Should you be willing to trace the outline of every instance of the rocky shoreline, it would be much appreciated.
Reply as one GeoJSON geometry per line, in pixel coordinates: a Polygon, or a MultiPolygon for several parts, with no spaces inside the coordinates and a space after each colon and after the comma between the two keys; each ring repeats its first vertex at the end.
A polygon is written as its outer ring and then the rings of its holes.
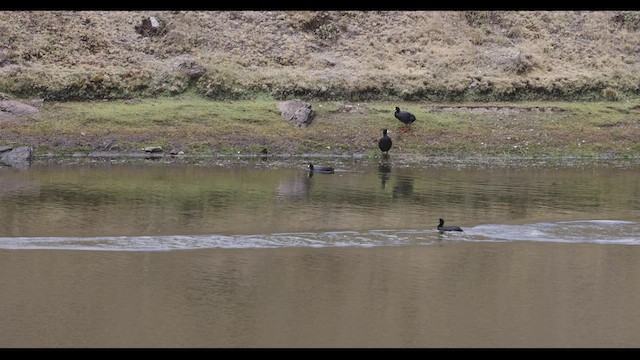
{"type": "Polygon", "coordinates": [[[69,155],[46,154],[33,156],[21,163],[14,163],[14,167],[24,168],[33,165],[39,166],[50,165],[54,166],[104,164],[114,165],[125,164],[149,166],[158,165],[185,165],[202,166],[272,168],[305,168],[309,161],[328,163],[334,165],[339,169],[351,169],[361,166],[387,166],[400,168],[407,167],[444,167],[463,168],[470,167],[487,168],[562,167],[604,166],[619,167],[633,167],[640,166],[640,157],[630,158],[604,157],[578,157],[574,156],[558,157],[511,157],[477,156],[460,157],[450,156],[393,156],[383,161],[379,159],[369,157],[363,153],[344,154],[340,155],[332,154],[284,154],[272,155],[241,154],[231,155],[226,154],[206,155],[176,155],[161,153],[151,153],[140,151],[126,152],[104,151],[85,153],[76,153],[69,155]]]}

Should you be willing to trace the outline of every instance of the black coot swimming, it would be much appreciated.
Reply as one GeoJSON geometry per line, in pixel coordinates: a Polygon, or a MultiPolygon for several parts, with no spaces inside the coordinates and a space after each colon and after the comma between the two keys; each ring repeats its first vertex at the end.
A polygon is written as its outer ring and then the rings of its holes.
{"type": "Polygon", "coordinates": [[[441,233],[445,231],[464,231],[458,226],[444,226],[444,221],[441,217],[439,220],[439,224],[437,228],[441,233]]]}
{"type": "Polygon", "coordinates": [[[380,139],[378,144],[380,149],[383,153],[388,153],[392,146],[392,142],[391,138],[387,135],[387,129],[383,129],[383,135],[380,139]]]}
{"type": "Polygon", "coordinates": [[[395,114],[394,112],[395,117],[403,123],[405,124],[404,131],[408,130],[413,122],[417,119],[416,118],[415,116],[409,112],[405,111],[401,111],[399,107],[396,107],[395,114]]]}
{"type": "Polygon", "coordinates": [[[309,171],[313,173],[319,173],[332,174],[334,173],[334,169],[333,167],[315,166],[311,163],[309,163],[309,171]]]}

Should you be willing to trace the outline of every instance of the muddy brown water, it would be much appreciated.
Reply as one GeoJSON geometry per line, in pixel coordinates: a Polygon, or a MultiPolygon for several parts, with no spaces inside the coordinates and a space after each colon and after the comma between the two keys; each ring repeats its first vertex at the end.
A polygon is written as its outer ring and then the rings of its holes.
{"type": "Polygon", "coordinates": [[[308,176],[303,162],[289,166],[230,167],[226,166],[100,164],[96,165],[33,166],[27,170],[0,168],[0,347],[534,347],[637,347],[640,343],[640,224],[640,166],[506,167],[381,165],[336,161],[336,174],[308,176]],[[440,234],[435,228],[439,217],[465,231],[440,234]]]}

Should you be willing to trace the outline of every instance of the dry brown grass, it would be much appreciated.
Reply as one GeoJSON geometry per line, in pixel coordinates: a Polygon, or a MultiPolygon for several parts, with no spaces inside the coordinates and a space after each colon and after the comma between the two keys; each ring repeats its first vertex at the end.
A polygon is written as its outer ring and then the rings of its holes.
{"type": "Polygon", "coordinates": [[[151,11],[0,11],[0,49],[7,57],[0,67],[0,91],[22,96],[39,96],[51,99],[119,98],[182,93],[192,88],[212,98],[253,98],[262,94],[277,98],[301,97],[327,99],[479,100],[530,99],[625,99],[640,94],[640,40],[637,11],[236,11],[151,11]],[[164,36],[143,37],[134,30],[143,18],[155,15],[166,27],[164,36]],[[180,64],[194,62],[207,69],[203,77],[191,78],[180,70],[180,64]]]}

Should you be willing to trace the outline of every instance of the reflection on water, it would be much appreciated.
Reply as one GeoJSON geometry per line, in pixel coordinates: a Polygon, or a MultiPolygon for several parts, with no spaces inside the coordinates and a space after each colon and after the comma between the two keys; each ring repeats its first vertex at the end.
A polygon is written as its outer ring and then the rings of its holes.
{"type": "Polygon", "coordinates": [[[440,217],[463,227],[491,224],[515,225],[578,220],[637,220],[640,213],[640,170],[636,168],[585,167],[577,168],[501,168],[497,169],[393,166],[388,163],[381,165],[339,165],[334,174],[309,177],[303,166],[286,168],[239,168],[156,165],[152,166],[109,165],[57,167],[40,166],[24,171],[3,171],[0,177],[0,237],[63,236],[119,236],[271,234],[292,232],[357,231],[383,229],[434,229],[440,217]]]}
{"type": "Polygon", "coordinates": [[[396,200],[397,198],[404,199],[411,199],[413,195],[414,187],[414,178],[411,176],[401,175],[396,176],[396,181],[393,187],[392,195],[392,199],[396,200]]]}
{"type": "Polygon", "coordinates": [[[276,190],[278,195],[287,198],[305,198],[309,196],[310,189],[312,181],[311,178],[313,174],[311,171],[307,174],[301,174],[284,179],[280,180],[276,190]]]}
{"type": "Polygon", "coordinates": [[[410,246],[362,248],[332,248],[236,249],[158,252],[19,251],[0,250],[0,309],[2,313],[0,347],[545,347],[636,347],[640,342],[640,284],[640,247],[521,242],[499,243],[443,243],[437,246],[410,246]]]}
{"type": "Polygon", "coordinates": [[[379,175],[381,183],[381,188],[383,191],[386,187],[386,183],[390,180],[391,166],[387,163],[381,163],[378,167],[379,175]]]}
{"type": "Polygon", "coordinates": [[[0,347],[555,347],[636,347],[640,342],[640,285],[640,177],[640,169],[599,166],[552,168],[411,167],[390,162],[381,164],[338,164],[335,174],[310,176],[304,167],[207,167],[156,164],[152,166],[104,165],[59,167],[33,166],[25,171],[0,169],[0,334],[0,347]],[[439,234],[435,228],[440,217],[465,229],[461,233],[439,234]]]}

